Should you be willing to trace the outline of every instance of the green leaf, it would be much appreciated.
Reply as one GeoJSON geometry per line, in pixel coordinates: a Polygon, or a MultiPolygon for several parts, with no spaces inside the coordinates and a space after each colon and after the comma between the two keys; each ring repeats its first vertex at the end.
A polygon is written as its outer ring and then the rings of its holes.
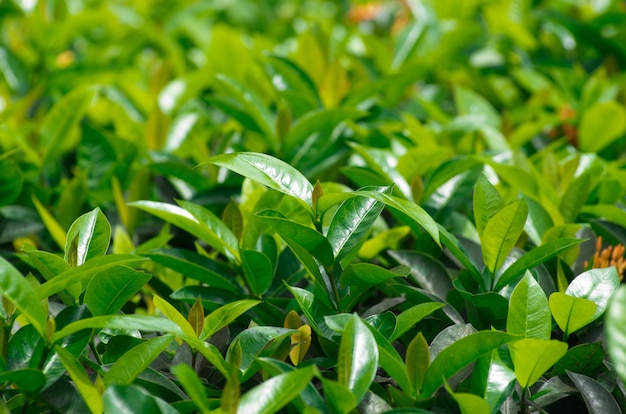
{"type": "Polygon", "coordinates": [[[591,182],[591,178],[589,173],[585,173],[573,179],[570,183],[562,197],[559,205],[559,209],[562,214],[563,219],[566,223],[575,222],[578,214],[585,203],[589,194],[591,182]]]}
{"type": "Polygon", "coordinates": [[[245,277],[251,290],[251,293],[255,295],[261,295],[267,291],[271,285],[274,277],[274,273],[272,264],[269,258],[264,253],[254,250],[243,249],[240,251],[242,262],[242,266],[245,277]]]}
{"type": "Polygon", "coordinates": [[[446,230],[442,225],[438,225],[439,233],[442,243],[458,261],[462,264],[472,277],[477,284],[481,285],[484,283],[482,275],[471,259],[471,257],[465,250],[465,249],[454,235],[446,230]]]}
{"type": "Polygon", "coordinates": [[[95,414],[101,414],[104,409],[102,398],[98,389],[91,381],[84,368],[72,353],[59,346],[55,346],[55,351],[77,388],[80,394],[91,412],[95,414]]]}
{"type": "Polygon", "coordinates": [[[144,389],[135,385],[110,385],[104,392],[103,396],[104,409],[106,413],[141,413],[168,414],[179,414],[177,410],[161,399],[153,396],[144,389]]]}
{"type": "Polygon", "coordinates": [[[294,243],[302,247],[323,264],[329,266],[333,261],[333,251],[327,239],[320,233],[313,229],[286,218],[276,210],[262,210],[256,214],[260,219],[274,230],[287,242],[294,243]]]}
{"type": "Polygon", "coordinates": [[[596,306],[596,310],[592,317],[590,322],[594,321],[600,317],[605,312],[609,305],[611,299],[621,284],[616,268],[612,266],[607,268],[591,269],[577,276],[566,289],[565,293],[571,296],[591,300],[596,306]]]}
{"type": "MultiPolygon", "coordinates": [[[[237,246],[238,242],[233,233],[215,216],[207,210],[200,206],[193,207],[194,211],[191,212],[186,209],[171,204],[149,201],[139,201],[128,204],[140,209],[156,216],[186,231],[204,241],[228,258],[232,259],[239,260],[239,254],[237,246]]],[[[184,202],[186,206],[194,206],[192,203],[184,202]]]]}
{"type": "Polygon", "coordinates": [[[260,183],[268,187],[301,200],[310,207],[312,206],[312,199],[311,199],[313,187],[309,181],[297,170],[281,160],[265,154],[249,152],[221,154],[210,158],[206,163],[218,165],[229,169],[237,173],[260,183]]]}
{"type": "Polygon", "coordinates": [[[378,365],[379,354],[375,338],[362,320],[355,314],[347,324],[344,331],[339,347],[337,374],[337,379],[339,383],[348,388],[358,403],[364,397],[374,379],[378,365]]]}
{"type": "Polygon", "coordinates": [[[151,279],[151,275],[143,272],[131,269],[125,266],[117,266],[112,268],[105,273],[98,273],[91,281],[87,287],[84,298],[84,303],[88,306],[90,311],[96,316],[117,313],[123,306],[129,300],[151,279]]]}
{"type": "MultiPolygon", "coordinates": [[[[9,205],[15,202],[18,198],[22,190],[23,184],[23,179],[22,174],[16,163],[12,160],[8,159],[0,159],[0,194],[2,194],[2,199],[0,199],[0,206],[9,205]]],[[[4,49],[0,48],[0,52],[4,49]]]]}
{"type": "Polygon", "coordinates": [[[392,251],[388,251],[389,255],[399,263],[410,268],[410,278],[419,286],[427,291],[444,299],[452,289],[452,284],[447,270],[441,262],[428,254],[422,252],[411,250],[392,251]]]}
{"type": "Polygon", "coordinates": [[[579,133],[579,143],[581,151],[590,152],[597,152],[609,145],[623,134],[626,129],[626,111],[623,106],[614,101],[599,103],[592,106],[583,113],[580,124],[579,133]]]}
{"type": "Polygon", "coordinates": [[[490,409],[489,404],[482,398],[473,394],[467,393],[456,393],[452,390],[447,382],[444,383],[446,389],[457,403],[459,407],[462,414],[490,414],[490,409]]]}
{"type": "Polygon", "coordinates": [[[597,342],[593,343],[586,343],[571,347],[568,351],[554,366],[551,373],[553,375],[565,375],[567,371],[571,371],[587,375],[595,375],[598,368],[602,365],[605,355],[602,342],[597,342]]]}
{"type": "Polygon", "coordinates": [[[183,333],[180,327],[172,321],[163,318],[144,315],[107,315],[83,319],[69,324],[65,327],[54,334],[51,341],[53,343],[67,336],[84,329],[99,329],[106,328],[111,329],[134,330],[132,329],[151,332],[159,332],[174,333],[180,335],[183,333]]]}
{"type": "Polygon", "coordinates": [[[533,338],[545,340],[550,339],[552,322],[548,300],[543,290],[528,270],[526,274],[513,291],[510,298],[506,329],[507,332],[513,335],[518,335],[527,338],[533,338]]]}
{"type": "Polygon", "coordinates": [[[493,273],[501,267],[510,251],[514,246],[523,231],[528,211],[527,203],[522,199],[503,208],[491,218],[485,227],[483,234],[482,247],[483,258],[488,269],[493,273]]]}
{"type": "Polygon", "coordinates": [[[300,117],[321,106],[321,101],[314,83],[306,73],[292,61],[282,57],[273,55],[267,57],[267,62],[266,69],[273,85],[280,95],[287,103],[294,117],[300,117]]]}
{"type": "Polygon", "coordinates": [[[48,317],[46,311],[42,305],[36,292],[31,284],[7,261],[0,256],[0,291],[1,295],[11,301],[20,312],[25,315],[41,336],[46,339],[46,326],[48,317]]]}
{"type": "Polygon", "coordinates": [[[551,367],[562,357],[566,354],[568,347],[567,343],[562,342],[555,340],[543,340],[531,338],[526,338],[509,345],[513,362],[516,378],[524,390],[532,385],[551,367]]]}
{"type": "Polygon", "coordinates": [[[437,389],[443,385],[443,381],[481,356],[506,343],[516,340],[517,337],[498,331],[481,331],[466,336],[456,341],[439,352],[432,362],[425,376],[424,383],[420,395],[426,398],[432,395],[437,389]]]}
{"type": "Polygon", "coordinates": [[[387,338],[378,330],[369,324],[367,325],[375,340],[378,347],[378,363],[385,371],[398,385],[402,390],[408,393],[412,393],[413,388],[410,381],[407,371],[408,371],[407,367],[402,360],[398,352],[387,338]]]}
{"type": "Polygon", "coordinates": [[[39,298],[46,298],[53,295],[78,283],[87,284],[93,277],[99,273],[107,271],[114,267],[121,265],[131,266],[140,263],[146,259],[137,256],[131,255],[109,254],[109,255],[94,258],[80,266],[71,268],[65,271],[43,284],[36,287],[35,290],[39,298]]]}
{"type": "Polygon", "coordinates": [[[345,286],[359,286],[368,287],[374,285],[399,277],[406,277],[410,270],[405,266],[400,266],[389,270],[377,265],[369,263],[354,263],[347,266],[341,274],[340,279],[345,286]]]}
{"type": "Polygon", "coordinates": [[[224,360],[224,358],[218,348],[212,344],[201,340],[195,337],[191,337],[182,333],[177,336],[182,339],[190,345],[194,349],[199,351],[214,367],[218,369],[225,378],[229,378],[229,374],[234,368],[224,360]]]}
{"type": "Polygon", "coordinates": [[[301,310],[306,317],[313,330],[319,335],[327,339],[331,339],[334,334],[333,330],[328,327],[323,317],[334,314],[331,310],[326,308],[321,304],[319,299],[316,299],[314,294],[302,288],[288,286],[288,289],[296,300],[301,310]]]}
{"type": "Polygon", "coordinates": [[[422,388],[425,376],[430,364],[430,351],[426,340],[421,331],[408,345],[406,353],[406,368],[408,376],[412,386],[412,396],[416,396],[422,388]]]}
{"type": "Polygon", "coordinates": [[[205,340],[213,335],[218,331],[229,324],[253,307],[261,303],[259,300],[240,300],[229,303],[217,309],[205,317],[203,331],[200,337],[201,340],[205,340]]]}
{"type": "Polygon", "coordinates": [[[515,385],[516,379],[514,371],[509,366],[510,360],[510,356],[507,349],[500,348],[494,350],[490,353],[484,355],[477,360],[474,366],[471,380],[472,390],[475,394],[485,399],[491,408],[491,413],[497,413],[501,406],[510,395],[515,385]]]}
{"type": "Polygon", "coordinates": [[[67,239],[65,247],[65,254],[64,258],[73,266],[78,266],[95,257],[104,256],[108,250],[111,234],[111,228],[109,222],[98,207],[90,212],[84,214],[74,221],[67,233],[67,239]]]}
{"type": "Polygon", "coordinates": [[[608,353],[615,367],[615,370],[622,380],[626,382],[626,286],[622,285],[617,291],[611,301],[606,318],[606,332],[608,353]]]}
{"type": "Polygon", "coordinates": [[[46,383],[46,378],[42,372],[36,369],[27,368],[25,369],[15,369],[3,372],[0,373],[0,384],[9,383],[13,384],[20,390],[27,394],[35,396],[42,390],[46,383]]]}
{"type": "Polygon", "coordinates": [[[493,106],[483,97],[473,91],[460,86],[455,86],[454,89],[455,101],[458,113],[461,115],[474,115],[480,118],[480,124],[488,125],[496,129],[500,129],[501,120],[500,116],[493,106]]]}
{"type": "Polygon", "coordinates": [[[578,298],[559,292],[555,292],[550,295],[549,301],[550,309],[555,320],[564,333],[565,337],[590,323],[592,320],[597,309],[595,303],[583,298],[578,298]]]}
{"type": "Polygon", "coordinates": [[[420,321],[437,310],[444,307],[446,303],[434,302],[429,302],[416,305],[397,315],[396,320],[396,328],[390,340],[392,341],[399,338],[408,331],[420,321]]]}
{"type": "Polygon", "coordinates": [[[206,400],[206,391],[202,383],[193,369],[183,362],[171,368],[171,371],[178,379],[181,383],[184,389],[201,413],[209,413],[210,408],[206,400]]]}
{"type": "Polygon", "coordinates": [[[58,156],[61,151],[67,148],[67,144],[74,128],[76,127],[88,108],[96,97],[98,89],[94,87],[76,88],[60,99],[46,115],[43,120],[39,129],[39,143],[44,150],[43,163],[44,165],[51,161],[58,156]]]}
{"type": "Polygon", "coordinates": [[[67,238],[65,229],[64,229],[50,212],[40,202],[35,195],[30,196],[46,228],[50,234],[52,238],[59,247],[63,248],[65,247],[67,238]]]}
{"type": "Polygon", "coordinates": [[[572,372],[567,372],[568,377],[569,377],[580,392],[584,400],[590,414],[619,414],[623,412],[613,396],[605,387],[605,386],[598,381],[585,375],[572,372]]]}
{"type": "Polygon", "coordinates": [[[170,303],[156,295],[153,295],[153,303],[156,308],[168,319],[173,322],[179,327],[182,332],[188,336],[196,338],[197,337],[196,332],[193,327],[185,317],[173,306],[170,303]]]}
{"type": "Polygon", "coordinates": [[[482,173],[475,187],[473,201],[473,208],[477,232],[481,238],[485,227],[491,218],[501,210],[505,205],[503,200],[499,193],[496,189],[482,173]]]}
{"type": "Polygon", "coordinates": [[[531,250],[523,255],[504,271],[497,280],[495,286],[494,291],[499,291],[507,285],[515,282],[518,277],[524,274],[527,269],[531,269],[564,251],[584,241],[580,239],[570,238],[562,238],[553,240],[531,250]]]}
{"type": "Polygon", "coordinates": [[[117,360],[108,371],[103,378],[105,385],[126,385],[130,384],[158,357],[160,353],[164,351],[174,338],[174,335],[164,335],[153,338],[133,347],[117,360]]]}
{"type": "Polygon", "coordinates": [[[355,255],[358,249],[357,248],[366,238],[372,226],[384,208],[384,204],[373,199],[362,197],[346,199],[339,207],[330,223],[326,237],[332,248],[335,259],[338,262],[348,255],[355,255]]]}
{"type": "Polygon", "coordinates": [[[329,407],[332,413],[343,414],[349,414],[357,406],[358,402],[353,394],[346,386],[339,382],[328,379],[322,377],[321,379],[325,397],[329,407]]]}
{"type": "Polygon", "coordinates": [[[305,389],[312,379],[315,369],[313,365],[308,367],[296,370],[278,375],[256,386],[242,396],[236,413],[246,414],[252,412],[263,414],[271,414],[278,411],[295,398],[305,389]]]}

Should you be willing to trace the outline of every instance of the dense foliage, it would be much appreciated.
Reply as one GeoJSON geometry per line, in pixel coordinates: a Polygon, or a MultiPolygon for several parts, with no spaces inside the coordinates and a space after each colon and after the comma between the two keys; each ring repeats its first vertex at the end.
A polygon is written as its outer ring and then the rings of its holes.
{"type": "Polygon", "coordinates": [[[625,271],[626,217],[626,5],[620,0],[409,0],[393,2],[261,0],[192,1],[188,0],[16,0],[0,2],[0,294],[0,412],[324,413],[439,412],[486,413],[565,412],[618,413],[626,410],[626,288],[619,286],[625,271]]]}

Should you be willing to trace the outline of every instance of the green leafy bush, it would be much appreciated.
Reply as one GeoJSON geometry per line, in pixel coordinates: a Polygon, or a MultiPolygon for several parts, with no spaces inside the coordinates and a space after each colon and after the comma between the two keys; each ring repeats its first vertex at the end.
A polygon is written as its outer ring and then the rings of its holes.
{"type": "Polygon", "coordinates": [[[621,2],[407,0],[403,2],[261,1],[11,1],[0,4],[0,149],[0,409],[4,412],[324,413],[439,412],[489,413],[581,411],[609,413],[626,410],[626,293],[622,285],[626,231],[625,109],[626,10],[621,2]]]}

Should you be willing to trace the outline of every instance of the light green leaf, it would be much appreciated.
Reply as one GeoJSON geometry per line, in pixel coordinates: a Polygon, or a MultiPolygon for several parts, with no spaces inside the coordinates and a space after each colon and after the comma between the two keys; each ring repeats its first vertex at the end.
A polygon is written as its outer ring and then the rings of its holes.
{"type": "Polygon", "coordinates": [[[595,303],[587,299],[574,297],[560,292],[555,292],[550,295],[549,301],[550,309],[555,320],[564,333],[565,337],[590,323],[592,321],[597,309],[595,303]]]}
{"type": "Polygon", "coordinates": [[[508,333],[521,336],[527,338],[533,338],[546,340],[550,338],[552,320],[549,307],[548,299],[543,290],[528,270],[526,274],[513,291],[510,298],[506,329],[508,333]]]}
{"type": "Polygon", "coordinates": [[[347,266],[341,274],[340,278],[343,285],[350,286],[359,286],[368,287],[374,285],[399,277],[406,277],[410,270],[405,266],[400,266],[389,270],[383,267],[369,263],[354,263],[347,266]]]}
{"type": "Polygon", "coordinates": [[[543,340],[531,338],[526,338],[509,345],[513,362],[516,378],[524,390],[532,385],[551,367],[562,357],[566,354],[568,347],[567,343],[562,342],[555,340],[543,340]]]}
{"type": "Polygon", "coordinates": [[[615,370],[622,380],[626,382],[626,286],[622,285],[613,297],[606,316],[606,332],[608,353],[615,367],[615,370]]]}
{"type": "Polygon", "coordinates": [[[514,372],[505,361],[510,362],[510,355],[508,349],[499,348],[494,350],[490,353],[484,355],[477,360],[473,369],[471,384],[473,393],[480,396],[485,399],[491,408],[491,413],[497,413],[502,405],[511,393],[515,385],[516,379],[514,372]]]}
{"type": "Polygon", "coordinates": [[[609,145],[623,134],[626,129],[626,111],[623,106],[614,101],[599,103],[592,106],[585,111],[582,116],[579,131],[579,143],[581,151],[590,152],[597,152],[609,145]]]}
{"type": "Polygon", "coordinates": [[[446,303],[436,302],[429,302],[416,305],[397,315],[396,322],[396,328],[391,338],[391,341],[397,339],[407,332],[416,324],[423,319],[437,310],[444,307],[446,303]]]}
{"type": "Polygon", "coordinates": [[[505,205],[503,200],[499,193],[496,189],[482,173],[476,184],[474,192],[473,203],[473,207],[476,224],[476,228],[481,239],[485,227],[491,218],[501,210],[505,205]]]}
{"type": "Polygon", "coordinates": [[[374,379],[378,365],[379,354],[375,338],[363,321],[355,314],[347,324],[344,331],[339,347],[337,375],[338,382],[349,389],[358,403],[365,395],[374,379]]]}
{"type": "Polygon", "coordinates": [[[105,385],[126,385],[130,384],[158,357],[160,353],[164,351],[174,338],[174,335],[165,335],[153,338],[135,346],[128,351],[115,362],[108,371],[103,378],[105,385]]]}
{"type": "Polygon", "coordinates": [[[489,404],[482,398],[476,395],[468,393],[457,393],[453,392],[446,380],[444,384],[446,389],[457,403],[459,407],[462,414],[490,414],[490,409],[489,404]]]}
{"type": "Polygon", "coordinates": [[[184,389],[196,406],[203,414],[209,413],[210,408],[206,400],[206,391],[202,383],[193,369],[183,362],[171,368],[171,371],[178,379],[181,383],[184,389]]]}
{"type": "Polygon", "coordinates": [[[491,218],[485,227],[483,234],[482,247],[483,258],[488,269],[493,273],[503,264],[507,256],[519,238],[523,231],[528,211],[527,203],[522,199],[503,208],[491,218]]]}
{"type": "Polygon", "coordinates": [[[380,366],[398,385],[402,390],[408,393],[411,393],[413,389],[407,372],[408,370],[398,352],[387,338],[379,331],[374,327],[368,324],[367,326],[374,337],[378,347],[379,362],[380,366]]]}
{"type": "Polygon", "coordinates": [[[73,266],[78,266],[95,257],[103,256],[107,251],[109,246],[111,234],[111,228],[109,222],[98,207],[90,212],[84,214],[74,221],[67,233],[64,258],[73,266]]]}
{"type": "Polygon", "coordinates": [[[0,256],[0,293],[15,305],[15,306],[22,314],[26,316],[33,326],[42,337],[46,339],[46,332],[47,316],[46,311],[42,305],[36,292],[31,284],[26,280],[24,276],[7,261],[0,256]]]}
{"type": "Polygon", "coordinates": [[[134,270],[125,266],[116,266],[104,273],[98,273],[91,281],[87,287],[84,298],[84,302],[89,308],[93,315],[97,315],[113,314],[120,310],[125,303],[129,300],[151,279],[151,275],[141,271],[134,270]]]}
{"type": "Polygon", "coordinates": [[[55,351],[63,365],[69,374],[90,411],[94,414],[101,414],[104,409],[102,398],[98,389],[91,381],[85,370],[72,353],[65,349],[59,346],[55,346],[55,351]]]}
{"type": "Polygon", "coordinates": [[[506,343],[516,340],[518,337],[497,331],[482,331],[470,334],[456,341],[439,352],[431,364],[425,376],[423,386],[420,395],[426,398],[432,395],[437,389],[443,385],[443,381],[481,356],[506,343]]]}
{"type": "Polygon", "coordinates": [[[331,412],[339,414],[349,414],[358,404],[358,402],[353,394],[346,386],[339,382],[328,379],[322,377],[321,379],[325,397],[331,412]]]}
{"type": "Polygon", "coordinates": [[[309,181],[297,170],[281,160],[265,154],[249,152],[221,154],[209,159],[206,163],[218,165],[229,169],[237,173],[260,183],[268,187],[301,200],[311,208],[312,204],[312,199],[311,199],[313,187],[309,181]]]}
{"type": "Polygon", "coordinates": [[[605,312],[608,307],[612,297],[620,286],[620,280],[616,268],[613,266],[606,268],[591,269],[579,275],[570,283],[565,292],[567,294],[579,298],[587,299],[593,302],[596,306],[596,311],[591,319],[591,322],[599,318],[605,312]]]}
{"type": "Polygon", "coordinates": [[[256,386],[241,397],[237,411],[237,413],[246,414],[252,412],[262,414],[271,414],[278,411],[302,392],[312,379],[314,372],[314,366],[311,366],[278,375],[256,386]]]}
{"type": "Polygon", "coordinates": [[[59,247],[64,248],[66,244],[67,237],[65,229],[63,228],[55,218],[40,202],[35,195],[32,195],[31,198],[46,228],[50,234],[52,238],[59,247]]]}
{"type": "Polygon", "coordinates": [[[412,386],[412,392],[413,396],[416,396],[422,388],[425,376],[430,364],[430,351],[426,340],[421,331],[408,345],[406,353],[406,368],[408,376],[412,386]]]}
{"type": "Polygon", "coordinates": [[[226,326],[253,307],[262,302],[255,300],[240,300],[229,303],[217,309],[205,317],[203,331],[200,337],[201,340],[205,340],[213,335],[225,326],[226,326]]]}
{"type": "Polygon", "coordinates": [[[197,337],[196,333],[194,329],[187,319],[175,308],[170,303],[156,295],[153,295],[153,303],[156,308],[168,319],[176,324],[185,335],[192,337],[197,337]]]}

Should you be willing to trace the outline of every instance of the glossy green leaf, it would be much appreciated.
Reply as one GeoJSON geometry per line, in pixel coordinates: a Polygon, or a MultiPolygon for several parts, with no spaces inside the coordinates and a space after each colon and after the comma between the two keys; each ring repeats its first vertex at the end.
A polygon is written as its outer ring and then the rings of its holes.
{"type": "Polygon", "coordinates": [[[482,398],[476,395],[468,393],[455,393],[450,387],[446,381],[444,384],[446,389],[457,403],[462,414],[490,414],[490,409],[489,404],[482,398]]]}
{"type": "Polygon", "coordinates": [[[194,328],[189,322],[175,307],[165,300],[154,294],[153,299],[153,303],[156,309],[157,309],[168,319],[176,324],[185,335],[192,337],[198,337],[194,328]]]}
{"type": "Polygon", "coordinates": [[[204,322],[204,327],[200,339],[205,340],[213,335],[218,331],[232,322],[237,318],[261,302],[257,300],[241,300],[239,301],[231,302],[217,309],[205,317],[204,322]]]}
{"type": "Polygon", "coordinates": [[[286,102],[295,117],[299,117],[321,106],[321,101],[314,83],[306,73],[292,61],[282,57],[273,55],[267,57],[267,64],[266,69],[274,87],[286,102]]]}
{"type": "Polygon", "coordinates": [[[513,291],[510,298],[506,329],[507,332],[513,335],[518,335],[527,338],[532,338],[545,340],[550,339],[552,324],[551,315],[548,300],[543,290],[528,270],[523,278],[518,284],[513,291]]]}
{"type": "Polygon", "coordinates": [[[580,392],[584,400],[590,414],[618,414],[622,412],[622,410],[613,396],[605,387],[605,386],[598,381],[585,375],[573,372],[567,372],[568,377],[569,377],[580,392]]]}
{"type": "Polygon", "coordinates": [[[105,273],[99,273],[93,278],[87,287],[84,298],[84,302],[89,308],[92,313],[97,316],[117,313],[127,301],[133,297],[151,278],[151,275],[143,272],[131,269],[125,266],[118,266],[112,268],[105,273]]]}
{"type": "Polygon", "coordinates": [[[202,413],[207,413],[211,410],[206,401],[206,391],[200,379],[191,367],[185,363],[181,363],[171,368],[172,373],[178,378],[187,394],[202,413]]]}
{"type": "Polygon", "coordinates": [[[242,265],[247,284],[254,295],[261,295],[268,290],[273,280],[274,274],[272,263],[268,257],[261,252],[254,250],[242,249],[240,252],[242,261],[242,265]]]}
{"type": "Polygon", "coordinates": [[[552,370],[552,375],[565,375],[569,371],[591,376],[595,375],[598,369],[602,364],[603,360],[606,355],[603,348],[602,342],[595,342],[593,343],[585,343],[571,347],[568,351],[554,366],[552,370]]]}
{"type": "Polygon", "coordinates": [[[331,339],[334,334],[333,330],[328,327],[323,317],[333,314],[331,310],[326,308],[321,304],[319,299],[316,299],[314,294],[304,289],[296,287],[289,286],[288,289],[296,300],[302,312],[306,317],[313,330],[319,335],[327,339],[331,339]]]}
{"type": "Polygon", "coordinates": [[[196,350],[220,372],[224,377],[228,378],[230,372],[233,371],[233,367],[224,360],[224,358],[218,348],[214,345],[200,339],[183,334],[178,334],[178,337],[182,339],[189,344],[189,346],[196,350]]]}
{"type": "Polygon", "coordinates": [[[446,230],[443,226],[439,225],[439,231],[441,242],[450,252],[465,268],[476,282],[479,284],[484,284],[483,278],[475,263],[471,260],[471,256],[466,252],[464,247],[460,243],[458,239],[451,233],[446,230]]]}
{"type": "Polygon", "coordinates": [[[357,315],[353,315],[351,319],[347,324],[343,333],[339,347],[337,375],[338,382],[348,388],[358,402],[361,400],[369,388],[375,376],[378,364],[379,353],[375,338],[367,327],[357,315]]]}
{"type": "Polygon", "coordinates": [[[13,204],[17,200],[22,190],[23,184],[23,179],[22,174],[16,163],[10,159],[0,159],[0,194],[2,194],[2,199],[0,199],[0,206],[13,204]]]}
{"type": "Polygon", "coordinates": [[[522,276],[527,269],[531,269],[566,250],[583,242],[583,240],[572,238],[559,238],[561,239],[552,240],[527,252],[504,271],[496,281],[494,290],[499,291],[510,283],[514,283],[518,277],[522,276]]]}
{"type": "Polygon", "coordinates": [[[275,376],[251,389],[241,397],[237,411],[237,413],[245,414],[252,412],[266,414],[275,413],[295,398],[302,392],[312,379],[314,372],[314,367],[310,366],[275,376]]]}
{"type": "Polygon", "coordinates": [[[406,353],[406,368],[408,376],[412,386],[412,392],[413,396],[416,396],[422,388],[425,376],[430,364],[430,351],[426,340],[420,331],[408,345],[406,353]]]}
{"type": "Polygon", "coordinates": [[[106,385],[116,384],[117,385],[126,385],[130,384],[157,358],[160,353],[164,351],[174,338],[174,335],[163,335],[146,341],[132,348],[117,360],[111,367],[105,375],[103,379],[106,385]]]}
{"type": "Polygon", "coordinates": [[[160,332],[182,334],[181,328],[173,322],[164,318],[142,315],[108,315],[104,316],[98,316],[84,319],[71,323],[64,328],[56,332],[52,337],[51,342],[56,342],[66,336],[70,335],[83,329],[100,329],[105,328],[112,329],[133,330],[133,329],[150,332],[160,332]]]}
{"type": "Polygon", "coordinates": [[[531,338],[526,338],[509,345],[510,350],[516,377],[522,388],[526,389],[532,385],[551,367],[562,357],[566,354],[568,347],[567,343],[562,342],[555,340],[543,340],[531,338]]]}
{"type": "Polygon", "coordinates": [[[71,268],[58,275],[54,278],[35,288],[35,290],[39,298],[46,298],[53,295],[78,283],[87,284],[96,274],[107,271],[121,265],[132,266],[140,263],[146,259],[133,255],[111,254],[94,258],[80,266],[71,268]]]}
{"type": "Polygon", "coordinates": [[[284,240],[301,246],[324,265],[330,265],[333,261],[333,251],[328,241],[321,233],[311,228],[295,222],[286,218],[276,211],[272,210],[263,210],[256,214],[263,222],[267,224],[281,236],[284,240]]]}
{"type": "Polygon", "coordinates": [[[564,333],[565,337],[590,323],[593,319],[597,306],[589,300],[582,298],[578,298],[559,292],[555,292],[550,295],[549,301],[550,309],[555,320],[564,333]]]}
{"type": "Polygon", "coordinates": [[[367,325],[375,340],[378,347],[378,363],[385,371],[398,385],[404,392],[412,393],[413,389],[407,372],[408,370],[400,355],[389,340],[378,330],[370,325],[367,325]]]}
{"type": "Polygon", "coordinates": [[[597,152],[609,145],[626,131],[626,111],[623,106],[614,101],[598,103],[590,107],[583,113],[579,130],[579,134],[580,150],[587,152],[597,152]]]}
{"type": "Polygon", "coordinates": [[[72,135],[72,130],[76,127],[88,108],[94,100],[98,92],[97,88],[91,87],[86,88],[77,88],[67,94],[56,103],[52,109],[48,112],[43,120],[39,129],[39,142],[44,151],[43,163],[45,164],[55,158],[62,150],[67,148],[68,137],[72,135]]]}
{"type": "Polygon", "coordinates": [[[409,278],[413,280],[423,289],[442,298],[446,297],[452,288],[452,284],[447,270],[443,264],[432,256],[418,251],[407,250],[393,251],[388,252],[390,256],[401,264],[410,267],[410,274],[409,278]]]}
{"type": "MultiPolygon", "coordinates": [[[[214,215],[200,206],[192,213],[184,208],[165,203],[149,201],[138,201],[129,204],[130,206],[135,207],[154,215],[186,231],[204,241],[228,258],[239,259],[239,253],[236,246],[238,242],[236,238],[228,228],[214,215]],[[218,222],[222,223],[215,228],[211,226],[218,222]],[[229,239],[234,242],[235,246],[228,243],[229,239]],[[221,236],[230,233],[230,235],[222,239],[221,236]]],[[[187,202],[187,206],[194,205],[187,202]]]]}
{"type": "Polygon", "coordinates": [[[142,388],[135,385],[112,385],[107,388],[102,396],[105,413],[139,413],[178,414],[177,410],[161,399],[152,395],[142,388]]]}
{"type": "Polygon", "coordinates": [[[482,251],[485,264],[491,272],[495,272],[502,264],[522,233],[527,216],[528,208],[524,200],[522,199],[503,208],[491,218],[485,227],[483,234],[482,247],[482,251]]]}
{"type": "Polygon", "coordinates": [[[32,246],[26,245],[21,249],[28,257],[31,263],[42,275],[47,280],[49,280],[65,271],[70,269],[70,265],[60,256],[47,252],[34,249],[32,246]]]}
{"type": "Polygon", "coordinates": [[[322,377],[322,384],[326,400],[331,412],[339,414],[349,414],[357,406],[358,401],[354,395],[346,386],[339,382],[328,379],[322,377]]]}
{"type": "Polygon", "coordinates": [[[434,302],[429,302],[416,305],[400,313],[396,318],[396,328],[391,338],[392,341],[399,338],[407,332],[423,319],[439,309],[444,307],[446,303],[434,302]]]}
{"type": "Polygon", "coordinates": [[[61,347],[55,345],[55,351],[72,379],[82,397],[90,410],[94,414],[101,414],[104,409],[102,398],[98,389],[91,381],[84,368],[73,354],[61,347]]]}
{"type": "Polygon", "coordinates": [[[591,269],[579,275],[570,283],[565,292],[567,294],[579,298],[587,299],[593,302],[596,306],[596,310],[591,319],[592,322],[602,316],[608,307],[611,299],[619,287],[620,281],[616,268],[612,266],[607,268],[591,269]]]}
{"type": "Polygon", "coordinates": [[[12,302],[19,311],[25,315],[42,337],[46,338],[45,331],[47,320],[47,314],[40,302],[38,296],[30,283],[7,261],[0,256],[0,291],[2,295],[12,302]]]}
{"type": "Polygon", "coordinates": [[[473,201],[473,207],[476,224],[476,228],[481,238],[485,227],[491,218],[501,210],[505,205],[500,195],[496,189],[483,174],[481,175],[475,186],[473,201]]]}
{"type": "Polygon", "coordinates": [[[268,187],[294,197],[305,202],[308,206],[312,205],[311,198],[313,187],[309,181],[298,171],[286,163],[276,158],[265,154],[249,152],[241,152],[237,153],[221,154],[208,159],[207,163],[213,164],[227,168],[237,173],[260,183],[268,187]]]}
{"type": "Polygon", "coordinates": [[[64,258],[73,266],[78,266],[95,257],[103,256],[107,251],[109,246],[111,234],[111,228],[108,221],[100,209],[96,208],[90,212],[83,215],[76,219],[68,231],[64,258]]]}
{"type": "Polygon", "coordinates": [[[404,277],[409,273],[409,269],[405,266],[400,266],[389,270],[377,265],[369,263],[354,263],[347,266],[341,274],[341,282],[347,286],[361,286],[368,287],[374,285],[399,277],[404,277]]]}
{"type": "Polygon", "coordinates": [[[622,380],[626,382],[626,286],[621,286],[617,291],[611,301],[606,317],[606,332],[608,353],[615,367],[615,370],[622,380]]]}
{"type": "Polygon", "coordinates": [[[484,355],[477,360],[474,366],[472,374],[471,385],[472,392],[481,397],[489,404],[491,413],[497,413],[500,408],[511,393],[516,383],[516,378],[513,369],[509,366],[510,362],[510,355],[507,349],[504,348],[495,349],[490,353],[484,355]]]}
{"type": "Polygon", "coordinates": [[[0,373],[0,384],[8,383],[13,384],[20,390],[24,391],[27,394],[37,395],[42,390],[46,383],[46,378],[40,370],[29,368],[19,369],[6,371],[0,373]]]}
{"type": "Polygon", "coordinates": [[[506,343],[516,340],[517,337],[498,331],[483,331],[470,334],[460,339],[448,346],[438,353],[432,362],[425,376],[424,383],[420,395],[423,397],[428,397],[434,393],[437,389],[443,385],[443,381],[481,356],[506,343]]]}

